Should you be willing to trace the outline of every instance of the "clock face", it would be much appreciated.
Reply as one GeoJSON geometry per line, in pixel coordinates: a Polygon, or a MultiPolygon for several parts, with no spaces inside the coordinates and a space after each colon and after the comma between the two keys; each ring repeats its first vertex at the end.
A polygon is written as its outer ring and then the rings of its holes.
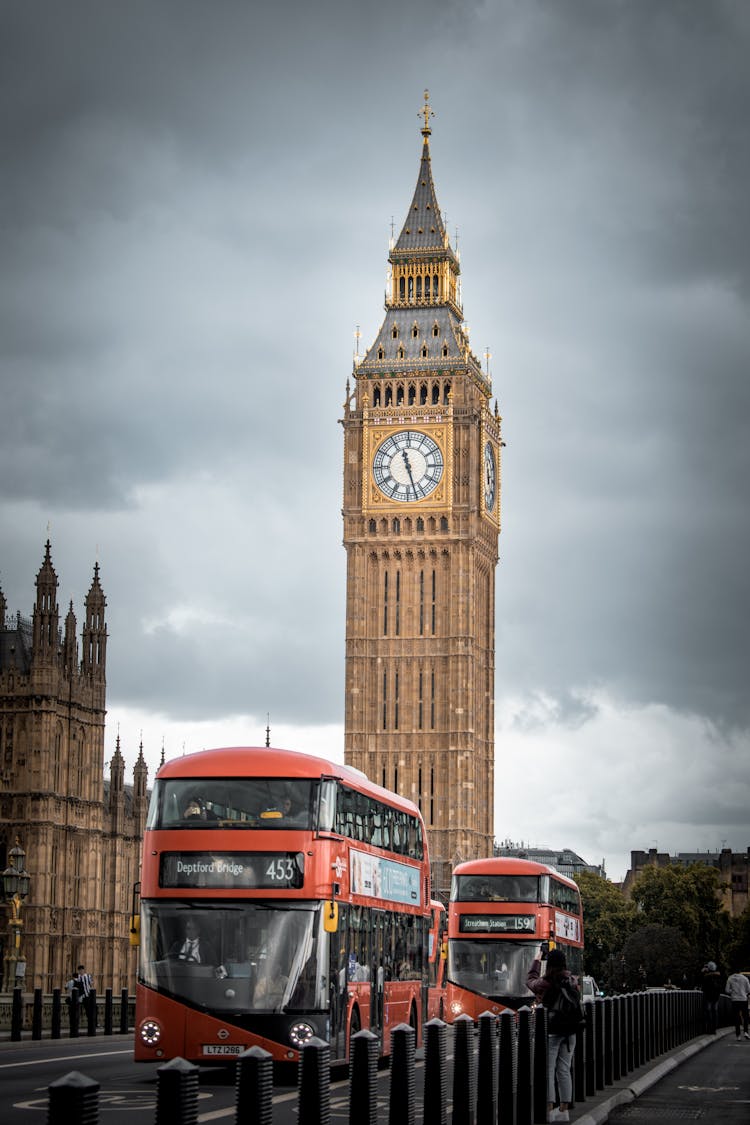
{"type": "Polygon", "coordinates": [[[488,441],[485,446],[484,457],[484,492],[485,506],[488,511],[492,511],[495,503],[496,485],[496,473],[494,452],[491,443],[488,441]]]}
{"type": "Polygon", "coordinates": [[[439,483],[443,474],[444,464],[441,449],[434,440],[424,433],[412,430],[406,430],[392,433],[378,446],[373,459],[373,475],[378,488],[388,499],[406,502],[420,500],[430,495],[439,483]]]}

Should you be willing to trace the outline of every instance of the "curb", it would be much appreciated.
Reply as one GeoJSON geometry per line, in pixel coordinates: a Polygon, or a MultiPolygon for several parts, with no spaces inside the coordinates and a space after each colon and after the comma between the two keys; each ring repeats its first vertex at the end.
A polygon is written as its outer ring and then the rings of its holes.
{"type": "Polygon", "coordinates": [[[705,1035],[660,1062],[645,1074],[634,1080],[631,1085],[621,1089],[590,1110],[572,1119],[576,1125],[604,1125],[608,1120],[611,1113],[619,1106],[633,1102],[668,1074],[703,1049],[723,1038],[731,1032],[731,1027],[718,1030],[717,1035],[705,1035]]]}

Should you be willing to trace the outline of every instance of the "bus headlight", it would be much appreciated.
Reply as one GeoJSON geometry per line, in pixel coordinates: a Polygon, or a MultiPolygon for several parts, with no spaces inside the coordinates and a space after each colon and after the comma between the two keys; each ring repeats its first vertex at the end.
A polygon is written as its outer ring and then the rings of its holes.
{"type": "Polygon", "coordinates": [[[290,1042],[298,1049],[305,1045],[315,1034],[315,1030],[312,1025],[304,1021],[298,1021],[291,1026],[289,1033],[290,1042]]]}
{"type": "Polygon", "coordinates": [[[142,1041],[147,1047],[155,1047],[161,1039],[162,1031],[160,1026],[155,1020],[146,1020],[141,1024],[139,1033],[142,1041]]]}
{"type": "Polygon", "coordinates": [[[461,1014],[463,1010],[463,1007],[460,1001],[454,1001],[450,1004],[452,1014],[457,1015],[461,1014]]]}

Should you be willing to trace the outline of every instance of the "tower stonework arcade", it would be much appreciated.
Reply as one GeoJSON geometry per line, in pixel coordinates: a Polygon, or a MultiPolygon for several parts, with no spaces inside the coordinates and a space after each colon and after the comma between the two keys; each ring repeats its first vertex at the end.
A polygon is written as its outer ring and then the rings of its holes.
{"type": "Polygon", "coordinates": [[[345,688],[345,760],[377,782],[419,803],[429,832],[435,894],[447,896],[453,864],[493,853],[495,585],[500,520],[501,417],[491,402],[491,382],[471,348],[461,306],[459,258],[450,243],[437,202],[429,147],[431,111],[425,94],[423,142],[416,188],[400,235],[391,243],[385,319],[364,358],[356,357],[344,407],[344,543],[347,553],[345,688]]]}

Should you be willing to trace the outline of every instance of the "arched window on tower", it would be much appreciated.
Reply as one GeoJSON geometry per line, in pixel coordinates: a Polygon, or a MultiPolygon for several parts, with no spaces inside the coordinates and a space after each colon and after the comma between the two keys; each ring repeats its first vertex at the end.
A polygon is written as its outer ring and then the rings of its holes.
{"type": "Polygon", "coordinates": [[[375,519],[370,519],[368,524],[368,528],[369,534],[374,535],[376,532],[376,523],[375,519]]]}
{"type": "Polygon", "coordinates": [[[385,390],[385,407],[392,405],[393,396],[392,387],[388,385],[385,390]]]}
{"type": "Polygon", "coordinates": [[[429,274],[424,277],[424,292],[425,298],[430,298],[430,276],[429,274]]]}
{"type": "Polygon", "coordinates": [[[440,391],[439,386],[436,382],[432,388],[432,404],[435,405],[439,404],[440,398],[440,391]]]}
{"type": "Polygon", "coordinates": [[[447,357],[449,353],[449,351],[447,343],[442,346],[443,347],[442,351],[443,357],[447,357]]]}
{"type": "Polygon", "coordinates": [[[416,531],[423,533],[424,531],[424,520],[421,516],[416,519],[416,531]]]}
{"type": "MultiPolygon", "coordinates": [[[[391,333],[393,339],[399,338],[398,337],[398,328],[394,323],[391,333]]],[[[403,285],[403,277],[401,281],[403,285]]]]}
{"type": "Polygon", "coordinates": [[[393,534],[400,534],[401,527],[399,518],[395,517],[392,521],[392,530],[393,534]]]}
{"type": "Polygon", "coordinates": [[[417,276],[416,281],[416,296],[418,300],[422,298],[422,278],[419,276],[417,276]]]}
{"type": "Polygon", "coordinates": [[[408,389],[408,405],[413,405],[415,401],[416,395],[416,389],[414,384],[410,382],[408,389]]]}
{"type": "Polygon", "coordinates": [[[399,359],[403,359],[405,355],[405,351],[403,346],[401,345],[398,349],[398,357],[399,359]]]}
{"type": "Polygon", "coordinates": [[[423,345],[421,349],[421,357],[425,359],[428,355],[428,350],[426,345],[423,345]]]}
{"type": "MultiPolygon", "coordinates": [[[[402,275],[399,279],[399,298],[401,301],[405,300],[405,279],[402,275]]],[[[394,338],[397,334],[395,327],[394,329],[394,338]]]]}
{"type": "Polygon", "coordinates": [[[451,385],[450,381],[446,381],[444,385],[443,392],[443,401],[445,405],[448,405],[450,401],[451,391],[451,385]]]}
{"type": "Polygon", "coordinates": [[[426,405],[427,401],[427,384],[423,382],[420,386],[420,405],[426,405]]]}
{"type": "Polygon", "coordinates": [[[373,406],[378,408],[381,404],[381,390],[379,386],[375,386],[373,390],[373,406]]]}
{"type": "Polygon", "coordinates": [[[433,277],[433,298],[437,298],[439,291],[438,285],[439,286],[438,276],[436,273],[433,277]]]}
{"type": "Polygon", "coordinates": [[[403,384],[399,384],[397,388],[396,404],[400,406],[403,404],[404,398],[404,389],[403,384]]]}
{"type": "Polygon", "coordinates": [[[413,276],[409,276],[408,281],[408,299],[413,301],[414,295],[414,280],[413,276]]]}
{"type": "Polygon", "coordinates": [[[432,333],[433,337],[437,337],[440,335],[440,331],[439,326],[436,321],[433,325],[432,333]]]}
{"type": "Polygon", "coordinates": [[[441,532],[447,532],[449,529],[448,521],[447,517],[443,516],[440,521],[440,528],[441,532]]]}
{"type": "Polygon", "coordinates": [[[384,358],[384,350],[382,346],[379,346],[378,351],[378,359],[381,360],[384,358]]]}
{"type": "Polygon", "coordinates": [[[413,338],[418,338],[419,334],[419,328],[417,322],[415,321],[412,327],[411,334],[413,338]]]}

